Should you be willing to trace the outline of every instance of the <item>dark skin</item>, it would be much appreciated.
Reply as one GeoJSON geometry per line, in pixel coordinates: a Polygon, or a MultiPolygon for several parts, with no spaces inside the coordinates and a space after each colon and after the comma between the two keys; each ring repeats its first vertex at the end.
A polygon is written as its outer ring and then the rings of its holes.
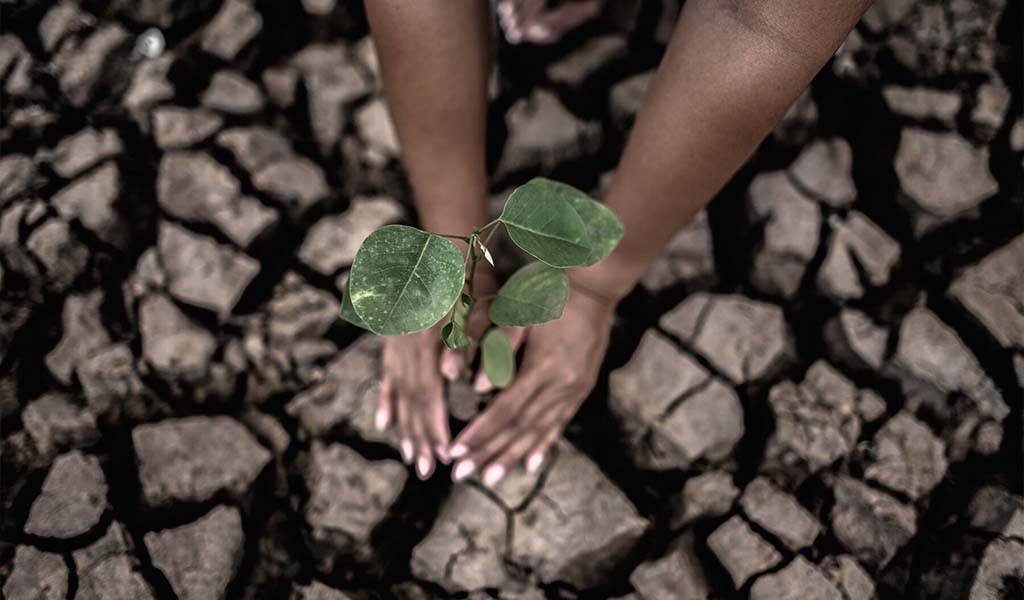
{"type": "MultiPolygon", "coordinates": [[[[516,344],[526,344],[518,377],[453,441],[449,441],[440,374],[455,376],[465,368],[462,359],[441,352],[436,331],[386,340],[378,424],[383,428],[397,424],[406,461],[416,463],[419,477],[430,477],[436,460],[456,460],[452,476],[457,480],[476,475],[493,486],[518,464],[535,471],[593,387],[607,347],[615,306],[639,280],[676,232],[701,210],[744,162],[846,37],[870,3],[866,0],[740,1],[692,0],[686,3],[662,62],[647,93],[605,201],[625,225],[625,235],[613,254],[594,267],[570,270],[571,295],[562,318],[516,334],[516,344]]],[[[367,12],[378,49],[386,92],[424,228],[460,234],[488,221],[484,208],[487,190],[483,161],[484,120],[489,53],[487,3],[467,0],[367,0],[367,12]]],[[[477,389],[490,388],[485,379],[478,376],[477,389]]]]}

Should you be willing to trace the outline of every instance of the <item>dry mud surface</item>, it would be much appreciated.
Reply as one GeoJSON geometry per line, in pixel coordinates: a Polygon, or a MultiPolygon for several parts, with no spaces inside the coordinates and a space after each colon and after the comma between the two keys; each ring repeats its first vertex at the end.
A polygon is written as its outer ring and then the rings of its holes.
{"type": "MultiPolygon", "coordinates": [[[[879,1],[762,146],[708,208],[679,235],[620,308],[600,383],[536,477],[516,471],[496,489],[450,482],[447,471],[420,483],[399,460],[391,439],[370,427],[380,343],[337,320],[340,291],[361,239],[376,227],[414,218],[360,2],[224,0],[77,2],[1,2],[0,67],[0,424],[2,431],[0,585],[7,599],[430,598],[836,599],[1024,597],[1024,519],[1021,430],[1024,371],[1024,234],[1021,3],[1000,1],[879,1]]],[[[601,196],[657,62],[677,8],[672,0],[637,3],[547,49],[500,46],[491,94],[489,157],[496,208],[512,186],[538,173],[560,178],[601,196]]],[[[486,400],[455,384],[449,392],[454,427],[471,418],[486,400]]]]}

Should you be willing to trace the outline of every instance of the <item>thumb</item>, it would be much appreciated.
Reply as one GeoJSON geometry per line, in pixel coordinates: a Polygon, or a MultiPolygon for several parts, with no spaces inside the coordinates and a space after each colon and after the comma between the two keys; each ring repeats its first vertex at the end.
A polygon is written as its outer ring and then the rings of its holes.
{"type": "Polygon", "coordinates": [[[469,350],[444,348],[440,357],[439,367],[442,374],[449,381],[457,380],[463,373],[466,367],[466,359],[472,360],[478,349],[480,340],[490,325],[488,310],[490,302],[486,300],[478,300],[474,305],[467,324],[467,334],[470,340],[469,350]]]}

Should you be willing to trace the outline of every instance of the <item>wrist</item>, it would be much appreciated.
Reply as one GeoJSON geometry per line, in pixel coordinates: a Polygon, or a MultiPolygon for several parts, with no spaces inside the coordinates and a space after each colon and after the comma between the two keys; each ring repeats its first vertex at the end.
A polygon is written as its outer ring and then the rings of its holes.
{"type": "Polygon", "coordinates": [[[571,287],[582,290],[589,295],[614,307],[623,298],[633,289],[639,277],[635,263],[616,250],[603,260],[594,266],[570,269],[568,273],[571,287]]]}
{"type": "Polygon", "coordinates": [[[611,327],[615,320],[617,302],[577,283],[571,283],[570,292],[562,317],[570,321],[581,322],[597,331],[611,327]]]}

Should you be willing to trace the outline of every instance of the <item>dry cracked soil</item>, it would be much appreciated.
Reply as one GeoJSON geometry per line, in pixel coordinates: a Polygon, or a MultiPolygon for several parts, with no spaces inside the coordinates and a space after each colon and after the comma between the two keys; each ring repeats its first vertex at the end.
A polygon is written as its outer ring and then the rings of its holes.
{"type": "MultiPolygon", "coordinates": [[[[496,488],[451,483],[445,470],[422,483],[399,461],[392,437],[371,428],[380,341],[338,321],[340,292],[361,240],[378,226],[415,219],[361,3],[330,0],[42,1],[0,2],[0,425],[2,432],[0,587],[8,600],[291,598],[329,600],[386,598],[866,600],[872,598],[1024,598],[1024,515],[1021,432],[1024,377],[1024,222],[1021,3],[998,0],[879,0],[763,144],[703,213],[682,230],[620,307],[599,383],[543,467],[534,476],[516,470],[496,488]]],[[[514,185],[541,173],[602,195],[680,7],[675,0],[636,0],[549,48],[499,46],[491,91],[489,160],[495,209],[514,185]]],[[[488,401],[461,383],[447,389],[453,428],[461,427],[488,401]]]]}

